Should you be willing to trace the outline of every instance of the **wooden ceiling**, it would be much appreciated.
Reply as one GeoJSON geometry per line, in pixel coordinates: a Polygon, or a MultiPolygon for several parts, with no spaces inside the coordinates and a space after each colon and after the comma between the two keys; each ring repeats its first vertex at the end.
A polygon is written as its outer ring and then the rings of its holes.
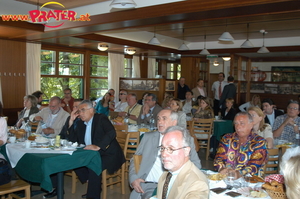
{"type": "MultiPolygon", "coordinates": [[[[144,7],[135,9],[96,15],[90,17],[91,21],[78,22],[66,21],[63,26],[56,28],[47,28],[40,24],[33,24],[26,22],[8,22],[0,20],[0,38],[34,42],[39,42],[43,44],[47,44],[96,50],[98,42],[104,42],[108,43],[110,47],[110,51],[120,52],[124,52],[124,46],[136,47],[137,53],[160,58],[170,57],[170,53],[177,54],[184,56],[199,56],[202,46],[198,49],[186,51],[180,51],[174,48],[163,46],[156,46],[147,44],[147,41],[141,42],[134,41],[127,39],[102,35],[105,34],[122,33],[126,32],[134,34],[141,31],[155,33],[168,37],[181,40],[183,37],[186,42],[203,42],[204,34],[207,34],[207,41],[217,41],[221,33],[227,30],[231,33],[236,40],[242,40],[247,38],[247,23],[249,23],[249,38],[252,39],[262,38],[262,34],[258,31],[265,28],[268,32],[267,38],[300,37],[300,1],[296,0],[245,0],[241,1],[231,0],[221,0],[209,1],[189,0],[180,2],[144,7]]],[[[225,48],[216,49],[209,49],[210,53],[219,54],[240,53],[246,56],[253,57],[272,57],[272,55],[258,55],[256,52],[258,48],[249,49],[233,48],[225,48]]],[[[283,52],[281,55],[286,57],[289,51],[296,52],[291,56],[295,57],[300,49],[299,45],[289,45],[285,46],[271,47],[270,52],[283,52]]],[[[64,0],[59,2],[71,8],[101,1],[102,0],[78,1],[80,0],[70,1],[64,0]]],[[[18,0],[23,2],[34,3],[34,0],[18,0]]],[[[40,4],[45,2],[40,0],[40,4]]]]}

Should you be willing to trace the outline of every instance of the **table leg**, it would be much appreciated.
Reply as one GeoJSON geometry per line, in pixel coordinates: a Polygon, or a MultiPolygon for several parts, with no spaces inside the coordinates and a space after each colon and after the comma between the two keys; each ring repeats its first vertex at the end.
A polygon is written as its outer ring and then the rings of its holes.
{"type": "Polygon", "coordinates": [[[64,172],[60,172],[58,173],[57,174],[57,178],[58,182],[57,187],[57,199],[63,199],[64,197],[64,172]]]}

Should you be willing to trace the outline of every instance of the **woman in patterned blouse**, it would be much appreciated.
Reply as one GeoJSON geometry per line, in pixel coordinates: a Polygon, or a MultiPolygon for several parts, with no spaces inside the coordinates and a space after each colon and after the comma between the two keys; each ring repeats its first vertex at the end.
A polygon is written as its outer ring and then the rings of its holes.
{"type": "Polygon", "coordinates": [[[231,170],[235,170],[235,177],[238,178],[249,173],[249,174],[261,177],[265,174],[263,168],[267,160],[267,153],[266,140],[252,131],[253,125],[253,121],[252,117],[249,113],[245,112],[240,112],[235,116],[234,123],[236,132],[231,134],[227,134],[223,137],[221,141],[214,161],[214,165],[217,170],[222,174],[226,174],[231,170]]]}

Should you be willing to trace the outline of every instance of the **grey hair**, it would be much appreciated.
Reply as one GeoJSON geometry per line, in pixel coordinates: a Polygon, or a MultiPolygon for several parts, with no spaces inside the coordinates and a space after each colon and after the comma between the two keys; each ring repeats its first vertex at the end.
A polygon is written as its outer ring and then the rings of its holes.
{"type": "Polygon", "coordinates": [[[137,96],[136,93],[129,93],[128,95],[132,96],[133,97],[137,100],[137,96]]]}
{"type": "Polygon", "coordinates": [[[298,104],[298,108],[299,106],[298,110],[300,110],[300,106],[298,101],[294,100],[289,100],[288,105],[289,106],[291,104],[298,104]]]}
{"type": "Polygon", "coordinates": [[[187,129],[179,126],[170,126],[172,127],[168,127],[165,132],[165,136],[168,133],[176,131],[178,131],[182,134],[183,140],[182,139],[183,146],[187,146],[190,147],[189,142],[189,141],[191,138],[190,134],[187,129]]]}
{"type": "Polygon", "coordinates": [[[253,117],[247,112],[240,112],[238,113],[237,113],[234,119],[234,120],[239,116],[247,116],[250,124],[251,123],[253,122],[253,117]]]}
{"type": "Polygon", "coordinates": [[[298,198],[300,194],[300,181],[299,177],[300,173],[299,166],[300,168],[300,155],[298,155],[292,157],[286,161],[285,162],[281,162],[280,167],[282,174],[283,172],[284,177],[284,181],[285,181],[287,197],[290,198],[298,198]]]}
{"type": "Polygon", "coordinates": [[[61,102],[61,101],[60,97],[56,96],[53,97],[52,98],[51,96],[50,101],[55,101],[55,100],[59,102],[60,104],[61,102]]]}
{"type": "MultiPolygon", "coordinates": [[[[178,121],[179,116],[178,113],[172,110],[171,111],[170,118],[173,122],[174,120],[178,121]]],[[[170,110],[170,109],[169,108],[169,110],[170,110]]]]}
{"type": "Polygon", "coordinates": [[[38,102],[38,99],[33,95],[26,95],[25,97],[24,95],[24,100],[28,100],[27,99],[31,102],[32,107],[36,107],[38,102]]]}
{"type": "Polygon", "coordinates": [[[87,108],[94,108],[93,105],[93,103],[89,100],[83,100],[79,105],[85,104],[89,107],[87,108]]]}

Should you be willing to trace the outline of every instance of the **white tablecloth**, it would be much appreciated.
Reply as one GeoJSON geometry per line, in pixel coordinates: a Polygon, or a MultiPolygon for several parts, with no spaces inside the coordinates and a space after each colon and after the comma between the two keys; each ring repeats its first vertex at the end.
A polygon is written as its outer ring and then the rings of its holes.
{"type": "Polygon", "coordinates": [[[24,143],[8,143],[6,146],[6,152],[12,167],[14,168],[17,164],[19,160],[23,157],[24,154],[29,153],[45,153],[64,154],[68,154],[72,155],[74,151],[55,150],[47,148],[47,149],[28,148],[28,149],[24,147],[24,143]]]}

